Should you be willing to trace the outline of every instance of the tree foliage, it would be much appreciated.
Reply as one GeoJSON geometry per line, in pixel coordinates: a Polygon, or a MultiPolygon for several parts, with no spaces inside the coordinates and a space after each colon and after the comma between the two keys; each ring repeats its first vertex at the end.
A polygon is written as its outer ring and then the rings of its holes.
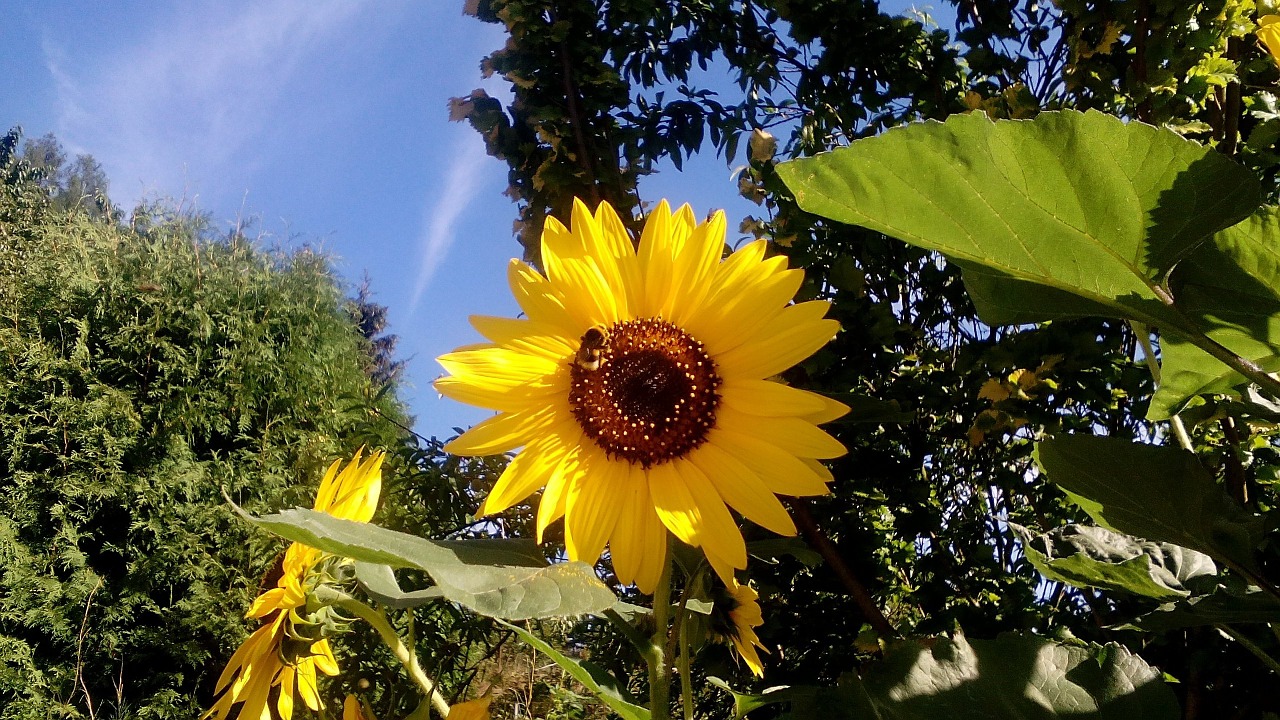
{"type": "MultiPolygon", "coordinates": [[[[403,428],[409,421],[394,394],[392,344],[383,335],[385,313],[363,294],[349,301],[327,258],[305,247],[289,252],[263,246],[238,232],[218,233],[207,218],[173,211],[163,201],[138,207],[124,226],[102,205],[87,205],[71,196],[107,188],[95,162],[83,156],[68,169],[54,140],[44,137],[19,155],[15,130],[0,149],[0,416],[0,657],[0,717],[195,717],[206,705],[221,666],[249,629],[241,618],[282,546],[235,518],[223,500],[223,490],[244,507],[264,511],[309,503],[327,463],[363,444],[390,449],[387,524],[448,530],[462,524],[466,503],[455,482],[465,471],[443,472],[438,444],[419,445],[403,428]]],[[[446,609],[435,609],[420,652],[442,657],[442,670],[466,671],[466,661],[445,649],[462,634],[483,641],[487,628],[446,609]]],[[[362,672],[390,704],[405,681],[373,671],[369,661],[362,672]]],[[[351,660],[352,684],[363,670],[351,660]]]]}

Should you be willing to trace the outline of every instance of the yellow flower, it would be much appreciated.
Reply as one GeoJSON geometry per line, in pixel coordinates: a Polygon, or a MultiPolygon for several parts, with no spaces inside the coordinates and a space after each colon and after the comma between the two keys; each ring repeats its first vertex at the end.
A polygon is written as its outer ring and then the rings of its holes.
{"type": "Polygon", "coordinates": [[[1276,62],[1280,65],[1280,15],[1267,15],[1259,18],[1256,35],[1276,62]]]}
{"type": "MultiPolygon", "coordinates": [[[[245,617],[262,620],[262,624],[235,652],[217,682],[215,693],[220,695],[213,706],[202,717],[224,720],[236,704],[242,705],[237,718],[269,720],[272,716],[269,702],[273,688],[279,687],[275,703],[280,719],[291,720],[296,694],[312,711],[320,708],[316,670],[331,676],[337,674],[338,668],[327,639],[314,637],[311,628],[316,626],[298,612],[306,612],[307,583],[316,579],[312,569],[323,559],[323,552],[294,542],[286,551],[278,568],[279,575],[274,587],[263,592],[254,602],[245,617]]],[[[373,452],[363,464],[358,450],[350,463],[339,473],[340,461],[334,461],[321,482],[314,508],[339,518],[367,522],[371,519],[380,493],[383,452],[373,452]]]]}
{"type": "Polygon", "coordinates": [[[710,619],[711,633],[717,641],[732,645],[757,677],[763,675],[763,666],[755,648],[765,649],[753,629],[763,624],[762,612],[758,602],[758,594],[750,586],[739,584],[735,579],[729,587],[720,589],[715,595],[710,619]]]}
{"type": "Polygon", "coordinates": [[[482,514],[498,513],[544,487],[537,515],[538,539],[549,524],[564,516],[568,558],[594,563],[608,543],[617,578],[652,593],[663,567],[668,532],[702,551],[726,584],[746,562],[746,548],[730,507],[758,525],[788,536],[796,529],[776,495],[824,495],[832,475],[817,461],[843,455],[844,446],[815,426],[845,414],[847,406],[769,379],[813,354],[836,334],[838,322],[823,318],[830,304],[822,300],[790,304],[804,277],[781,257],[765,258],[765,241],[751,242],[724,259],[725,217],[721,211],[699,225],[687,204],[673,214],[664,200],[649,216],[637,248],[613,209],[605,202],[593,213],[575,201],[570,229],[550,218],[541,237],[545,276],[517,260],[509,265],[509,281],[525,319],[473,317],[471,322],[490,343],[463,347],[438,359],[450,375],[436,380],[436,390],[452,399],[500,411],[445,446],[460,455],[488,455],[524,448],[511,462],[480,509],[482,514]]]}
{"type": "Polygon", "coordinates": [[[490,720],[489,707],[492,701],[492,697],[483,697],[478,699],[457,703],[451,706],[448,715],[449,720],[490,720]]]}

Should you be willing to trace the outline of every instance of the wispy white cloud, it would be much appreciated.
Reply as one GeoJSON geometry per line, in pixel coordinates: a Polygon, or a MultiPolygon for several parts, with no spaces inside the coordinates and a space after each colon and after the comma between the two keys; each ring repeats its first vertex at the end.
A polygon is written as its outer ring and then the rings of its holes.
{"type": "Polygon", "coordinates": [[[229,174],[245,179],[252,174],[253,159],[240,154],[282,112],[278,102],[281,92],[307,62],[323,57],[338,43],[350,42],[342,31],[355,14],[364,11],[363,3],[351,1],[271,0],[233,7],[217,2],[164,17],[132,44],[112,48],[105,57],[90,57],[78,48],[61,47],[51,38],[44,42],[46,64],[56,84],[59,119],[55,131],[72,152],[90,152],[106,166],[118,202],[130,202],[151,191],[174,193],[204,180],[224,182],[229,174]]]}
{"type": "Polygon", "coordinates": [[[485,157],[485,151],[482,140],[468,130],[456,144],[453,157],[443,178],[447,184],[444,192],[426,205],[420,235],[421,261],[409,308],[410,316],[416,309],[432,279],[446,259],[449,250],[456,239],[457,222],[461,214],[475,197],[485,157]]]}

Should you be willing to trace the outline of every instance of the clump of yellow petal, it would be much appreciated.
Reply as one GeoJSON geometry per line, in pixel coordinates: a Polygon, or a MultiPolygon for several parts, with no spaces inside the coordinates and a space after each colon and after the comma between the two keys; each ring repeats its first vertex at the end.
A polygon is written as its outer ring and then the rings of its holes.
{"type": "Polygon", "coordinates": [[[347,694],[344,699],[343,708],[342,720],[369,720],[365,715],[359,699],[354,694],[347,694]]]}
{"type": "Polygon", "coordinates": [[[1280,65],[1280,15],[1267,15],[1259,18],[1256,35],[1277,64],[1280,65]]]}
{"type": "MultiPolygon", "coordinates": [[[[280,719],[291,720],[296,696],[312,711],[320,710],[316,671],[332,676],[340,671],[328,642],[323,638],[314,642],[298,657],[286,659],[281,646],[297,637],[290,626],[298,611],[306,605],[308,575],[324,555],[321,551],[295,542],[284,553],[275,585],[257,597],[246,614],[248,618],[261,620],[262,624],[234,653],[214,687],[219,699],[202,717],[223,720],[229,716],[234,706],[240,705],[238,718],[268,718],[272,716],[269,702],[273,687],[279,687],[275,707],[280,719]]],[[[335,461],[328,469],[317,493],[314,509],[345,519],[367,522],[372,518],[381,489],[382,452],[373,452],[362,462],[362,448],[340,472],[341,460],[335,461]]]]}
{"type": "Polygon", "coordinates": [[[441,395],[499,412],[446,445],[446,451],[463,455],[489,455],[519,450],[482,504],[481,515],[503,511],[541,489],[536,528],[540,540],[547,526],[563,518],[568,558],[594,563],[607,548],[618,580],[652,593],[662,572],[669,534],[700,550],[726,585],[747,562],[746,546],[733,513],[785,536],[797,532],[778,496],[825,495],[830,475],[819,461],[843,455],[845,447],[817,426],[849,411],[843,404],[776,381],[775,376],[815,353],[840,330],[825,301],[792,302],[804,279],[803,271],[788,268],[785,256],[766,257],[767,242],[754,241],[726,255],[724,212],[717,212],[701,223],[686,204],[673,212],[664,200],[649,215],[637,242],[607,202],[592,211],[576,200],[568,226],[549,218],[542,234],[544,273],[513,259],[507,276],[524,319],[477,317],[471,321],[488,343],[463,347],[438,359],[448,374],[434,383],[441,395]]]}
{"type": "Polygon", "coordinates": [[[490,720],[489,708],[492,701],[492,696],[486,696],[478,699],[457,703],[450,707],[448,716],[449,720],[490,720]]]}
{"type": "Polygon", "coordinates": [[[765,649],[754,630],[763,624],[762,612],[758,602],[758,593],[748,585],[739,583],[735,580],[716,601],[712,611],[712,631],[717,640],[731,644],[756,676],[763,676],[763,666],[756,649],[765,649]]]}

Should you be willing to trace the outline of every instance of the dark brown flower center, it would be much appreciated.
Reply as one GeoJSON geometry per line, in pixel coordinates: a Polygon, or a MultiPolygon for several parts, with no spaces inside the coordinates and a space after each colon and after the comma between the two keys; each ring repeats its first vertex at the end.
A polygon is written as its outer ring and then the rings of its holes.
{"type": "Polygon", "coordinates": [[[672,323],[656,317],[621,322],[608,329],[594,328],[583,335],[582,345],[571,367],[570,403],[575,418],[589,437],[612,457],[624,459],[647,467],[680,457],[702,444],[714,422],[720,399],[717,390],[720,383],[712,361],[700,342],[672,323]]]}

